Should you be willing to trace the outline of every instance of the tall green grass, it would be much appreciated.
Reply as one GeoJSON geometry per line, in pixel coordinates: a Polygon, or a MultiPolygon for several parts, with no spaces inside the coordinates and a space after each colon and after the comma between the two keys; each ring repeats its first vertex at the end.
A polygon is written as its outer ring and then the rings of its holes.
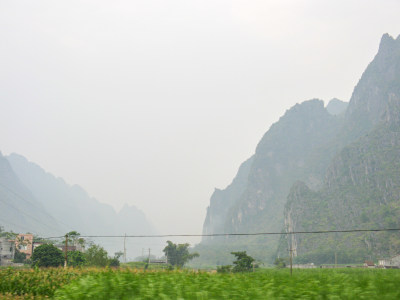
{"type": "Polygon", "coordinates": [[[400,272],[396,270],[318,270],[296,270],[291,278],[287,270],[268,270],[260,272],[244,274],[219,274],[184,272],[159,272],[137,273],[126,271],[111,271],[89,274],[56,291],[55,299],[400,299],[400,272]]]}
{"type": "Polygon", "coordinates": [[[287,269],[278,270],[272,269],[260,270],[254,273],[238,274],[214,274],[203,272],[199,273],[187,271],[143,271],[131,268],[111,269],[90,268],[74,269],[17,269],[0,269],[0,299],[33,299],[46,297],[60,299],[400,299],[400,270],[362,269],[328,269],[294,270],[292,278],[287,269]]]}

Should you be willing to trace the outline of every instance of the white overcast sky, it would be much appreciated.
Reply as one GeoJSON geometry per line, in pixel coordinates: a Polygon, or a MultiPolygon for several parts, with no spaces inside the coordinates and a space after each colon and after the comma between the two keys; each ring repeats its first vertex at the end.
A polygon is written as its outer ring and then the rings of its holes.
{"type": "Polygon", "coordinates": [[[253,154],[257,143],[273,122],[295,103],[314,98],[328,100],[335,97],[348,101],[354,87],[367,65],[376,54],[381,36],[386,32],[395,37],[400,33],[400,0],[341,0],[329,1],[315,0],[235,1],[203,0],[83,1],[32,1],[0,0],[0,150],[5,154],[18,153],[72,184],[79,184],[92,196],[119,209],[125,203],[133,204],[145,212],[161,233],[200,233],[210,197],[215,187],[224,188],[230,183],[241,163],[253,154]]]}

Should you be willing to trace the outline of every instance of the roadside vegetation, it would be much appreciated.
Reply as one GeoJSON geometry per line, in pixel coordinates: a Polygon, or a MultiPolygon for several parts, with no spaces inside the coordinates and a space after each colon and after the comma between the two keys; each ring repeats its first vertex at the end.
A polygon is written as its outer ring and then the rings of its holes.
{"type": "Polygon", "coordinates": [[[400,292],[398,285],[400,278],[400,270],[360,269],[326,269],[296,270],[291,278],[287,269],[258,269],[254,272],[242,272],[227,274],[188,271],[188,270],[160,271],[141,270],[129,268],[68,268],[16,269],[0,269],[0,299],[26,299],[52,297],[56,299],[205,299],[287,299],[295,298],[312,299],[400,299],[400,292]]]}
{"type": "MultiPolygon", "coordinates": [[[[400,270],[370,269],[296,269],[290,277],[289,269],[285,268],[286,260],[278,258],[275,262],[275,268],[260,268],[255,260],[244,251],[232,252],[233,264],[218,267],[216,271],[202,271],[186,268],[184,265],[199,254],[189,252],[189,244],[175,244],[169,241],[164,249],[166,262],[158,264],[149,264],[150,259],[139,262],[132,262],[120,265],[118,259],[123,253],[117,253],[112,259],[100,245],[91,244],[84,253],[77,251],[68,252],[68,268],[63,268],[64,260],[64,253],[51,244],[44,244],[36,248],[33,254],[30,267],[0,268],[0,299],[180,299],[341,299],[400,299],[400,291],[398,287],[400,280],[400,270]]],[[[79,233],[74,238],[79,239],[79,233]]]]}

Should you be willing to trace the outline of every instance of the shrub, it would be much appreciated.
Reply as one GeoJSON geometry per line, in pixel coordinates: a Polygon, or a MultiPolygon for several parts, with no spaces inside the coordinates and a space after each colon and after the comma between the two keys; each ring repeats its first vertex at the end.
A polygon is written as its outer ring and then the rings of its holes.
{"type": "Polygon", "coordinates": [[[230,265],[224,265],[222,266],[217,266],[217,273],[231,273],[232,271],[232,266],[230,265]]]}
{"type": "Polygon", "coordinates": [[[32,266],[41,267],[56,267],[60,266],[64,264],[64,259],[62,251],[55,247],[54,245],[50,244],[44,244],[34,249],[33,254],[31,258],[32,262],[32,266]]]}
{"type": "Polygon", "coordinates": [[[236,261],[233,262],[234,265],[233,272],[248,272],[252,269],[252,265],[254,261],[254,259],[250,256],[247,255],[246,251],[241,251],[243,252],[230,252],[236,257],[236,261]]]}

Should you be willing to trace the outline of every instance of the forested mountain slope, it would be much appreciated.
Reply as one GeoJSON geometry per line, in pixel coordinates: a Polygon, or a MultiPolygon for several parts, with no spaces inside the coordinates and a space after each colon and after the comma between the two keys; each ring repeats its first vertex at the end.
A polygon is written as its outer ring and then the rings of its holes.
{"type": "MultiPolygon", "coordinates": [[[[329,159],[314,159],[320,156],[320,149],[335,137],[341,129],[343,117],[331,115],[325,108],[322,100],[313,99],[296,105],[286,112],[277,123],[273,124],[258,145],[254,156],[243,164],[231,185],[224,190],[216,190],[211,199],[203,229],[203,233],[233,233],[275,231],[281,231],[284,222],[283,211],[285,202],[291,186],[299,178],[316,187],[322,184],[321,175],[329,163],[329,159]]],[[[202,244],[196,248],[201,254],[199,261],[212,261],[224,263],[230,259],[229,252],[239,248],[249,251],[258,258],[269,261],[275,255],[279,237],[225,238],[218,237],[213,239],[204,238],[202,244]]]]}
{"type": "MultiPolygon", "coordinates": [[[[353,229],[400,228],[400,37],[395,40],[385,35],[382,39],[379,52],[367,69],[355,90],[346,115],[350,134],[364,132],[362,136],[354,142],[343,148],[333,160],[325,175],[324,187],[313,192],[305,183],[299,182],[292,188],[285,210],[285,221],[286,231],[345,229],[353,229]]],[[[340,234],[319,236],[307,235],[293,235],[288,241],[296,251],[298,261],[312,261],[319,262],[332,260],[336,251],[340,262],[360,262],[367,258],[377,258],[390,256],[400,252],[400,234],[396,232],[340,234]]],[[[287,248],[287,244],[282,244],[280,248],[287,248]]]]}
{"type": "MultiPolygon", "coordinates": [[[[224,232],[257,232],[280,231],[289,228],[290,216],[297,221],[290,226],[318,219],[318,215],[311,215],[316,210],[315,205],[328,205],[324,199],[338,192],[344,193],[347,187],[353,186],[351,199],[360,197],[366,193],[370,194],[379,193],[379,186],[382,192],[391,188],[385,186],[391,176],[397,177],[393,169],[386,179],[373,177],[384,185],[366,187],[359,182],[352,184],[353,178],[340,175],[332,176],[332,170],[340,170],[339,174],[348,172],[343,169],[347,163],[356,163],[361,159],[364,152],[370,153],[370,163],[380,166],[380,171],[385,169],[382,165],[395,165],[397,149],[395,117],[400,88],[400,38],[394,39],[386,34],[382,38],[377,55],[364,72],[353,93],[348,106],[334,98],[324,109],[322,101],[314,100],[304,102],[293,107],[275,124],[271,126],[258,145],[248,174],[246,186],[240,196],[236,196],[225,219],[224,232]],[[345,181],[344,186],[332,185],[332,190],[328,190],[327,178],[345,181]],[[339,161],[346,161],[340,169],[339,161]],[[346,159],[345,153],[351,156],[346,159]],[[351,153],[350,149],[358,149],[351,153]]],[[[203,242],[199,247],[211,258],[212,248],[217,249],[217,257],[221,249],[230,244],[234,247],[246,249],[260,258],[272,260],[278,248],[281,254],[283,248],[287,249],[287,244],[278,243],[278,238],[263,237],[261,238],[241,238],[219,239],[212,245],[203,242]]],[[[358,219],[345,214],[350,212],[353,204],[345,201],[343,197],[324,212],[325,220],[321,224],[332,227],[336,226],[333,219],[344,225],[351,225],[340,220],[357,223],[358,219]],[[336,219],[326,217],[328,213],[341,215],[336,219]]],[[[305,245],[298,236],[299,254],[310,252],[305,245]]],[[[215,212],[213,202],[209,202],[208,215],[215,212]]],[[[374,167],[361,164],[369,171],[369,176],[378,176],[371,173],[374,167]]],[[[371,220],[369,213],[365,212],[362,219],[371,220]]],[[[389,209],[392,204],[377,201],[389,209]]],[[[205,231],[210,232],[209,223],[205,222],[205,231]]],[[[358,204],[355,209],[362,211],[358,204]]],[[[350,174],[355,174],[352,167],[350,174]]],[[[391,194],[396,195],[394,190],[391,194]]]]}

